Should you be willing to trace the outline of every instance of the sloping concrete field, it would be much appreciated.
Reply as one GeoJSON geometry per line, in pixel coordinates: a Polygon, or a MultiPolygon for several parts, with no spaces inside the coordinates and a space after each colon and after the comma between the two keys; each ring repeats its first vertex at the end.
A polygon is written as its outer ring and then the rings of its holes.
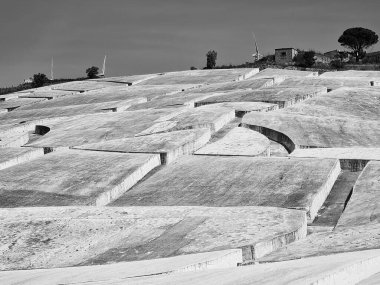
{"type": "Polygon", "coordinates": [[[332,159],[303,159],[230,157],[200,156],[186,156],[153,175],[147,180],[133,188],[112,204],[119,206],[148,206],[152,205],[179,206],[195,205],[224,207],[225,206],[267,206],[297,209],[303,209],[307,211],[309,219],[314,219],[316,213],[328,194],[340,171],[339,161],[332,159]]]}
{"type": "Polygon", "coordinates": [[[199,106],[218,103],[227,102],[265,102],[269,103],[276,104],[281,108],[287,107],[309,98],[322,94],[326,93],[327,89],[324,87],[284,88],[272,87],[274,88],[267,88],[259,90],[246,90],[230,91],[218,96],[213,96],[207,99],[197,102],[194,106],[199,106]]]}
{"type": "Polygon", "coordinates": [[[365,71],[317,72],[289,69],[264,69],[252,68],[195,70],[109,77],[69,82],[0,95],[0,284],[323,284],[378,284],[380,271],[380,112],[380,71],[365,71]]]}
{"type": "Polygon", "coordinates": [[[13,207],[36,206],[86,205],[106,205],[129,189],[150,171],[160,165],[160,156],[153,154],[134,154],[97,152],[77,150],[67,150],[53,153],[34,160],[4,169],[0,173],[0,206],[4,208],[13,207]]]}
{"type": "Polygon", "coordinates": [[[57,207],[53,208],[28,208],[0,210],[2,239],[1,270],[19,268],[25,269],[99,264],[160,258],[179,255],[229,249],[240,249],[240,263],[254,259],[274,250],[280,245],[305,237],[306,233],[306,217],[303,211],[261,207],[220,208],[190,207],[134,207],[112,208],[74,207],[57,207]],[[252,222],[247,225],[247,220],[252,222]],[[61,258],[56,258],[57,253],[61,258]],[[113,242],[108,241],[112,238],[113,242]]]}
{"type": "Polygon", "coordinates": [[[234,128],[229,132],[221,139],[213,143],[208,144],[195,152],[195,154],[206,155],[239,156],[256,156],[262,154],[270,155],[270,142],[267,137],[257,132],[244,128],[234,128]]]}

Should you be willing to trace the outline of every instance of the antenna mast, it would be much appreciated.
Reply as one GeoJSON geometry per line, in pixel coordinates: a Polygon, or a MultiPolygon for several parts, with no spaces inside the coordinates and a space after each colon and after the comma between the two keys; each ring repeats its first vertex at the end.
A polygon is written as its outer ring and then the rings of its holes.
{"type": "Polygon", "coordinates": [[[54,80],[54,76],[53,69],[54,67],[53,58],[52,56],[51,63],[51,81],[54,80]]]}
{"type": "Polygon", "coordinates": [[[105,71],[106,59],[106,53],[104,58],[102,70],[102,75],[105,75],[105,71]]]}

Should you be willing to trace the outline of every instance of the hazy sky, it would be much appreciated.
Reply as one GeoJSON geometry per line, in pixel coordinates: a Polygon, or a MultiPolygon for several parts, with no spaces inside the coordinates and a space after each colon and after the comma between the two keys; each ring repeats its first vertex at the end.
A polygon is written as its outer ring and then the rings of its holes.
{"type": "MultiPolygon", "coordinates": [[[[360,26],[371,29],[380,35],[380,0],[319,0],[315,1],[303,0],[100,0],[0,0],[0,30],[1,34],[0,57],[0,87],[19,83],[29,76],[39,72],[49,75],[51,57],[54,57],[54,72],[56,78],[84,76],[86,68],[93,65],[101,67],[104,55],[107,52],[107,76],[146,73],[189,69],[192,65],[200,68],[205,66],[207,50],[213,49],[218,52],[217,64],[237,64],[249,61],[254,50],[251,32],[255,32],[259,44],[260,52],[264,54],[273,53],[275,48],[288,47],[326,51],[339,48],[338,38],[346,28],[360,26]]],[[[378,43],[373,50],[380,50],[378,43]]]]}

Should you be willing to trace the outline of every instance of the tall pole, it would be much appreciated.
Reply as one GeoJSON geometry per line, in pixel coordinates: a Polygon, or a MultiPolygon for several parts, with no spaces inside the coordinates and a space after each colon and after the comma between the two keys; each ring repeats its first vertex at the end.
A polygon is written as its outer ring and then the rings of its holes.
{"type": "Polygon", "coordinates": [[[54,76],[53,69],[54,65],[53,61],[53,57],[52,56],[51,63],[51,80],[54,80],[54,76]]]}
{"type": "Polygon", "coordinates": [[[103,64],[102,73],[105,77],[105,72],[106,58],[106,53],[105,55],[103,64]]]}

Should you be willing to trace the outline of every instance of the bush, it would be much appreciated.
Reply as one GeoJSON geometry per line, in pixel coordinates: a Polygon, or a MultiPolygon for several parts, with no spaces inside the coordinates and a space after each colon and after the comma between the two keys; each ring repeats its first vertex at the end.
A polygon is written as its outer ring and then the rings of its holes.
{"type": "Polygon", "coordinates": [[[91,79],[96,78],[99,73],[99,68],[95,66],[93,66],[91,67],[86,69],[86,71],[87,77],[91,79]]]}
{"type": "Polygon", "coordinates": [[[340,60],[334,60],[330,62],[330,67],[334,69],[343,69],[344,67],[344,63],[340,60]]]}
{"type": "Polygon", "coordinates": [[[49,80],[45,74],[39,73],[38,74],[34,74],[33,77],[32,87],[35,88],[42,87],[45,83],[49,82],[49,80]]]}

